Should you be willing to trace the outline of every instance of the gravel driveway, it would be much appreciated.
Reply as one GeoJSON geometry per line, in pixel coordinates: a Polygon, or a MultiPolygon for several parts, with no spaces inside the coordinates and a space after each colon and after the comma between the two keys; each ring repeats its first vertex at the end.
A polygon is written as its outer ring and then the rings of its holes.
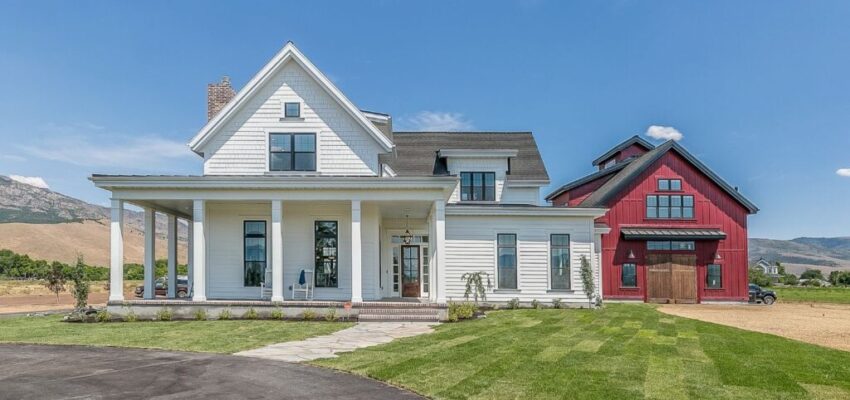
{"type": "Polygon", "coordinates": [[[846,351],[850,351],[850,305],[816,303],[808,304],[789,304],[777,303],[771,306],[749,304],[733,305],[715,305],[709,304],[687,305],[664,305],[659,307],[659,311],[669,314],[776,335],[846,351]]]}
{"type": "Polygon", "coordinates": [[[312,366],[234,356],[197,353],[184,353],[133,349],[73,346],[0,345],[0,399],[65,399],[74,398],[119,399],[123,400],[160,398],[179,399],[420,399],[412,393],[369,379],[312,366]]]}

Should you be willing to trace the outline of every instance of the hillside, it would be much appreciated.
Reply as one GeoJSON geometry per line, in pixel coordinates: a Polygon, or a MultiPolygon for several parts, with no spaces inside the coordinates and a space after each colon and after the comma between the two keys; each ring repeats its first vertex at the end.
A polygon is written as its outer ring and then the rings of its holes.
{"type": "MultiPolygon", "coordinates": [[[[110,210],[54,191],[25,184],[0,175],[0,248],[4,248],[39,259],[73,262],[77,252],[81,253],[89,264],[105,266],[109,264],[109,222],[110,210]]],[[[125,261],[139,263],[143,261],[144,247],[143,243],[144,231],[143,212],[127,210],[125,214],[125,261]]],[[[160,215],[157,219],[157,240],[156,253],[158,258],[164,258],[166,254],[165,233],[168,220],[160,215]]],[[[179,262],[186,263],[186,226],[182,224],[178,229],[179,242],[178,246],[179,262]]]]}
{"type": "Polygon", "coordinates": [[[780,261],[785,265],[788,272],[799,274],[807,268],[815,268],[820,269],[826,273],[838,269],[845,270],[850,269],[850,237],[823,238],[802,237],[789,240],[782,240],[751,238],[749,242],[749,257],[752,262],[762,258],[771,262],[780,261]]]}

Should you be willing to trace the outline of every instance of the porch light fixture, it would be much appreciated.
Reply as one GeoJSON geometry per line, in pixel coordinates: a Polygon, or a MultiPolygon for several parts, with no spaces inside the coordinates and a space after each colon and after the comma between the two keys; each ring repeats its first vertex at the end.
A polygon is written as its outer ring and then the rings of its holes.
{"type": "Polygon", "coordinates": [[[627,255],[627,258],[631,260],[635,259],[636,258],[634,253],[633,250],[630,249],[627,255]]]}
{"type": "Polygon", "coordinates": [[[721,260],[722,258],[719,252],[716,252],[714,256],[714,259],[717,260],[721,260]]]}
{"type": "Polygon", "coordinates": [[[406,228],[404,234],[400,236],[402,240],[405,245],[409,245],[411,243],[413,236],[409,230],[409,215],[406,214],[405,217],[406,221],[405,226],[406,228]]]}

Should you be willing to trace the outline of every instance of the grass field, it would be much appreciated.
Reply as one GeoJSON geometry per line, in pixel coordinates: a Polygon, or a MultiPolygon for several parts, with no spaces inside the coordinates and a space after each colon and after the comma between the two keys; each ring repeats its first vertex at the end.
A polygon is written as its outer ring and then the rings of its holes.
{"type": "Polygon", "coordinates": [[[489,313],[486,319],[438,326],[436,333],[396,341],[385,345],[358,350],[335,359],[319,360],[315,364],[353,372],[409,388],[427,396],[449,399],[474,398],[484,399],[573,398],[602,399],[753,399],[850,398],[850,352],[838,351],[768,335],[662,314],[649,305],[610,304],[603,310],[508,310],[489,313]]]}
{"type": "Polygon", "coordinates": [[[770,287],[769,290],[773,290],[777,293],[778,301],[783,302],[808,302],[829,303],[850,304],[850,288],[844,287],[770,287]]]}
{"type": "Polygon", "coordinates": [[[259,347],[273,343],[305,339],[314,336],[328,334],[351,326],[351,323],[273,321],[245,320],[217,321],[191,321],[112,323],[62,323],[60,315],[46,317],[28,317],[0,318],[0,343],[72,344],[81,345],[130,347],[202,352],[231,353],[259,347]]]}
{"type": "MultiPolygon", "coordinates": [[[[4,279],[0,281],[0,297],[5,296],[51,295],[54,295],[46,287],[43,281],[35,280],[6,280],[4,279]]],[[[99,293],[107,293],[105,281],[92,281],[90,288],[90,293],[94,294],[99,293]]],[[[137,286],[142,284],[142,281],[125,280],[124,283],[125,292],[133,289],[137,286]]],[[[69,293],[70,285],[67,285],[64,293],[69,293]]]]}

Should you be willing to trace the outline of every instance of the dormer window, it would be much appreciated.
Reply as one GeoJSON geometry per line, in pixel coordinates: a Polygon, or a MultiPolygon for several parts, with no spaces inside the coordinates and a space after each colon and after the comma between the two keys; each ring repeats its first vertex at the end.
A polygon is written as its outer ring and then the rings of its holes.
{"type": "Polygon", "coordinates": [[[461,201],[495,201],[495,172],[461,172],[461,201]]]}
{"type": "Polygon", "coordinates": [[[301,116],[300,111],[301,107],[299,102],[284,102],[284,118],[300,118],[301,116]]]}

